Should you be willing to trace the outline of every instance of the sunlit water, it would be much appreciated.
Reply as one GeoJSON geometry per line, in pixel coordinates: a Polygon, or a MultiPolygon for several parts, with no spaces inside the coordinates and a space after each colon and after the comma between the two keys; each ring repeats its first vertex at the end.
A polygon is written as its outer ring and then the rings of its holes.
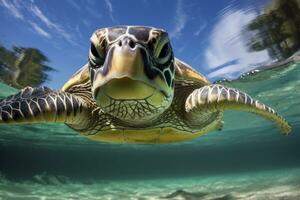
{"type": "MultiPolygon", "coordinates": [[[[284,67],[265,71],[229,82],[222,83],[230,86],[241,89],[277,110],[292,126],[292,133],[288,136],[284,136],[269,122],[252,114],[236,112],[225,112],[225,125],[223,131],[212,132],[195,140],[181,143],[162,145],[121,145],[93,142],[78,134],[63,125],[48,124],[13,126],[1,126],[0,133],[0,198],[7,199],[300,199],[300,64],[294,64],[284,67]]],[[[17,91],[7,86],[0,84],[0,96],[4,97],[17,91]]]]}

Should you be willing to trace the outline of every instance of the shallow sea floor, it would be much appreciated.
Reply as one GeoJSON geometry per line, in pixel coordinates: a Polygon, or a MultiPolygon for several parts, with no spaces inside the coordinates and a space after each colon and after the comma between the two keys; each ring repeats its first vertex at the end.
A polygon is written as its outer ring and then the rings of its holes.
{"type": "Polygon", "coordinates": [[[300,199],[300,169],[286,169],[284,170],[279,170],[258,172],[235,174],[193,177],[165,179],[140,180],[106,181],[95,182],[90,180],[83,183],[77,182],[72,182],[65,177],[59,176],[41,175],[37,175],[28,181],[16,182],[9,181],[2,177],[0,183],[0,198],[5,199],[93,199],[148,199],[181,199],[192,200],[196,199],[207,200],[262,199],[278,200],[287,199],[300,199]]]}

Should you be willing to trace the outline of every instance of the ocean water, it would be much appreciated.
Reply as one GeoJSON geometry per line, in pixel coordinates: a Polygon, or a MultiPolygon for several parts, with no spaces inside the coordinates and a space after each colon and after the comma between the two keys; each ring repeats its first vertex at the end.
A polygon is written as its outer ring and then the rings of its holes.
{"type": "MultiPolygon", "coordinates": [[[[216,199],[220,200],[243,199],[300,199],[300,64],[293,64],[252,74],[232,81],[228,81],[221,83],[237,88],[246,92],[272,107],[279,113],[286,118],[292,127],[291,135],[283,136],[273,124],[253,114],[237,112],[226,112],[224,118],[225,124],[223,130],[211,132],[194,140],[180,143],[157,145],[142,145],[110,144],[91,141],[73,131],[62,124],[48,124],[0,126],[0,199],[172,199],[216,199]]],[[[0,83],[0,99],[17,91],[0,83]]]]}

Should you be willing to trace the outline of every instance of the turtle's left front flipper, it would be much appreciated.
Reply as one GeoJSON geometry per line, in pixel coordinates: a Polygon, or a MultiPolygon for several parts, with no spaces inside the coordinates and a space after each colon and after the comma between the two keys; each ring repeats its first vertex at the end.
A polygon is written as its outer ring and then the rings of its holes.
{"type": "Polygon", "coordinates": [[[66,122],[70,124],[79,124],[81,119],[78,116],[79,114],[88,110],[87,106],[81,98],[69,93],[60,91],[54,91],[46,87],[42,87],[36,88],[27,87],[16,94],[0,100],[0,123],[27,123],[50,122],[66,122]]]}
{"type": "Polygon", "coordinates": [[[247,94],[236,89],[230,88],[221,85],[215,84],[211,84],[213,85],[208,85],[195,90],[190,94],[186,100],[185,107],[186,113],[186,117],[190,119],[195,119],[200,116],[209,113],[227,110],[229,109],[242,111],[251,112],[273,121],[284,134],[288,134],[291,130],[290,125],[279,115],[271,108],[256,100],[251,97],[247,94]]]}

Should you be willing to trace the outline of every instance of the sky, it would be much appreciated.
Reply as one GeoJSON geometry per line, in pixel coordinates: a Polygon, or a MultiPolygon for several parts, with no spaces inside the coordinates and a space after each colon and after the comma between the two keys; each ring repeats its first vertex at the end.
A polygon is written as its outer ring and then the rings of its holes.
{"type": "Polygon", "coordinates": [[[159,0],[30,0],[0,0],[0,44],[8,48],[15,46],[39,48],[49,59],[48,65],[57,70],[50,73],[50,80],[44,84],[56,89],[60,88],[68,78],[87,62],[88,50],[90,43],[89,39],[94,31],[100,28],[118,25],[140,25],[151,26],[164,29],[168,32],[175,56],[189,64],[198,71],[205,75],[211,80],[226,78],[234,78],[241,74],[250,70],[257,64],[271,61],[266,51],[249,52],[246,46],[247,42],[243,36],[243,28],[253,19],[262,12],[264,6],[268,4],[270,0],[159,0]]]}

